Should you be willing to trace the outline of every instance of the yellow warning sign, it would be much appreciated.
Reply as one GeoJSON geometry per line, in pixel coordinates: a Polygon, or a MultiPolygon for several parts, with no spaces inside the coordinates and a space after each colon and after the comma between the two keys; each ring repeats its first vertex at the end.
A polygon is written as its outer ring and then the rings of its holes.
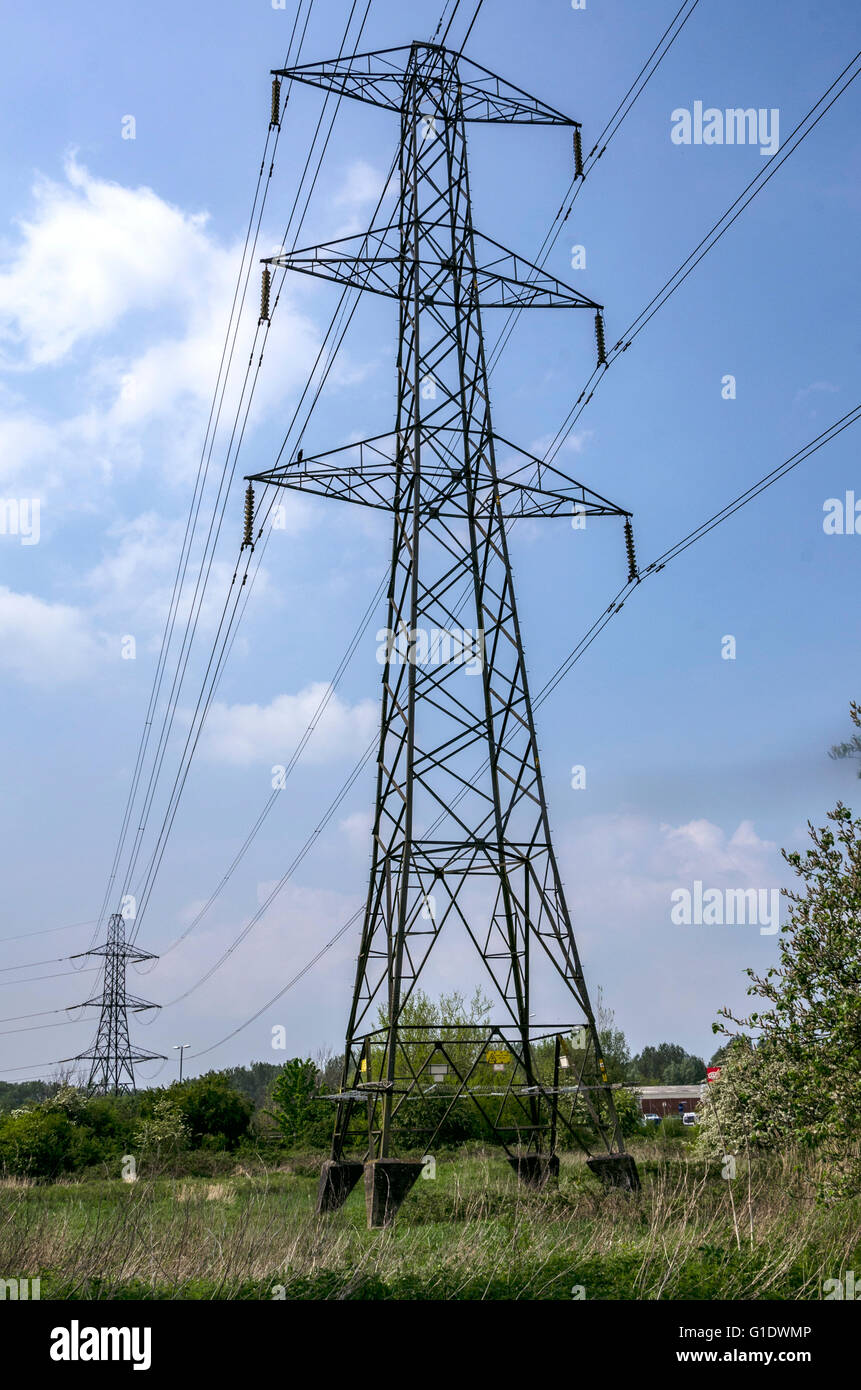
{"type": "Polygon", "coordinates": [[[504,1065],[511,1061],[511,1054],[505,1050],[489,1050],[486,1055],[486,1059],[487,1063],[504,1065]]]}

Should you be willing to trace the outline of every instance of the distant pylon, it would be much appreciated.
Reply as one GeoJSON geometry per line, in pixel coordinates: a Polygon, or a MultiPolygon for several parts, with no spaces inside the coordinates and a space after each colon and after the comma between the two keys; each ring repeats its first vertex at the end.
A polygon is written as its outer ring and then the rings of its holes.
{"type": "Polygon", "coordinates": [[[126,992],[126,968],[129,961],[155,960],[157,956],[126,943],[125,919],[121,913],[115,913],[109,918],[106,942],[78,955],[102,957],[104,961],[102,997],[91,997],[76,1008],[99,1006],[101,1012],[95,1041],[91,1050],[78,1055],[70,1061],[89,1061],[91,1065],[86,1089],[88,1093],[115,1094],[135,1091],[134,1063],[152,1060],[165,1060],[163,1055],[131,1048],[127,1014],[162,1007],[126,992]]]}

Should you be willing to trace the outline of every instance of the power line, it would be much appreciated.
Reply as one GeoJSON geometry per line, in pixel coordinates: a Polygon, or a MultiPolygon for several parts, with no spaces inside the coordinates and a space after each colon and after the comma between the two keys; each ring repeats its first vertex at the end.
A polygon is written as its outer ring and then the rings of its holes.
{"type": "Polygon", "coordinates": [[[483,0],[478,0],[475,11],[460,46],[459,53],[462,55],[467,42],[471,34],[483,4],[483,0]]]}
{"type": "MultiPolygon", "coordinates": [[[[618,130],[622,122],[663,59],[698,4],[700,0],[685,0],[660,38],[632,84],[605,126],[590,155],[595,160],[601,157],[609,141],[618,130]],[[606,140],[603,140],[609,129],[610,133],[606,140]],[[644,72],[646,75],[645,80],[641,82],[644,72]],[[633,91],[634,97],[629,100],[633,91]],[[681,17],[681,24],[677,23],[681,17]],[[657,54],[657,61],[654,61],[657,54]]],[[[232,944],[219,960],[191,989],[194,990],[207,980],[230,956],[263,914],[259,909],[249,923],[238,935],[232,944]]],[[[323,824],[339,805],[361,770],[365,765],[375,745],[371,745],[365,752],[359,762],[334,798],[323,824]]],[[[308,839],[300,852],[299,859],[295,862],[300,862],[316,839],[319,832],[319,827],[308,839]]],[[[276,890],[276,894],[286,882],[292,870],[288,870],[281,880],[276,890]]],[[[170,1002],[169,1007],[188,995],[191,990],[170,1002]]],[[[276,460],[276,465],[282,456],[285,447],[283,444],[276,460]]],[[[448,28],[455,16],[451,16],[448,28]]],[[[463,606],[461,601],[457,611],[463,606]]]]}
{"type": "MultiPolygon", "coordinates": [[[[582,175],[575,174],[540,248],[535,260],[539,271],[545,266],[588,176],[601,158],[667,55],[697,7],[699,0],[684,0],[602,130],[584,162],[582,175]]],[[[517,307],[509,312],[498,335],[489,359],[489,371],[492,372],[509,340],[522,311],[517,307]]]]}
{"type": "Polygon", "coordinates": [[[440,41],[440,46],[444,46],[447,38],[458,12],[460,6],[461,0],[455,0],[454,8],[446,26],[445,30],[440,41]]]}
{"type": "MultiPolygon", "coordinates": [[[[609,120],[605,125],[600,135],[590,156],[590,160],[594,156],[595,160],[601,157],[610,141],[618,130],[622,122],[630,111],[638,96],[640,95],[646,84],[654,74],[663,58],[669,50],[675,40],[699,2],[699,0],[684,0],[684,2],[680,7],[670,24],[663,33],[649,56],[625,94],[625,95],[619,103],[609,120]],[[643,76],[647,71],[655,58],[656,54],[659,54],[657,60],[642,83],[631,100],[628,99],[634,91],[643,76]],[[680,25],[676,28],[677,22],[685,10],[687,11],[680,25]],[[668,43],[666,41],[669,34],[673,34],[668,43]],[[604,138],[610,130],[610,132],[605,142],[604,138]],[[611,132],[610,126],[614,126],[611,132]]],[[[257,821],[248,838],[221,883],[207,902],[202,910],[186,930],[168,949],[173,949],[182,940],[186,937],[209,908],[214,900],[217,896],[224,884],[230,877],[237,864],[244,854],[246,849],[253,839],[256,834],[259,827],[274,802],[275,797],[272,796],[257,821]]],[[[300,400],[299,405],[294,413],[293,420],[288,428],[287,434],[276,459],[276,465],[283,455],[288,441],[297,417],[298,412],[301,407],[302,401],[313,376],[313,368],[312,370],[312,376],[309,380],[308,384],[303,392],[303,396],[300,400]]],[[[339,342],[339,346],[343,339],[350,322],[357,303],[360,297],[361,292],[355,297],[353,308],[341,334],[339,342]]],[[[325,377],[324,377],[320,384],[315,398],[309,411],[305,427],[302,429],[307,428],[308,420],[319,396],[325,377]]],[[[332,322],[339,312],[346,299],[348,291],[346,287],[342,292],[338,308],[332,322]]],[[[467,33],[467,39],[481,8],[481,0],[480,1],[474,13],[470,27],[467,33]]],[[[443,43],[449,31],[454,20],[457,9],[457,4],[455,7],[455,13],[451,16],[443,38],[443,43]]],[[[396,166],[396,160],[394,160],[389,176],[383,186],[384,192],[387,187],[396,166]]],[[[552,247],[555,243],[556,237],[554,237],[541,264],[543,265],[547,258],[552,247]]],[[[508,333],[508,337],[513,329],[514,323],[512,320],[512,315],[509,315],[509,319],[505,323],[511,323],[508,333]]],[[[373,222],[379,211],[382,200],[378,204],[377,209],[372,219],[371,224],[373,227],[373,222]]],[[[445,16],[445,10],[437,27],[436,33],[438,34],[443,20],[445,16]]],[[[269,490],[268,485],[261,501],[261,509],[269,490]]],[[[328,375],[334,356],[330,360],[329,366],[327,368],[326,375],[328,375]]],[[[497,349],[501,350],[500,343],[502,337],[502,333],[497,343],[497,349]]],[[[284,279],[286,275],[286,270],[283,270],[281,284],[283,285],[284,279]]],[[[294,447],[298,447],[298,443],[301,442],[302,435],[301,433],[294,447]]],[[[514,321],[516,321],[517,314],[521,311],[513,311],[514,321]]],[[[258,570],[262,560],[262,554],[257,566],[258,570]]],[[[466,40],[464,39],[464,43],[461,47],[461,53],[463,50],[466,40]]],[[[566,213],[565,218],[561,219],[563,223],[567,218],[568,214],[566,213]]],[[[268,535],[264,547],[264,551],[269,538],[268,535]]],[[[546,246],[547,240],[546,236],[544,244],[546,246]]],[[[233,640],[232,636],[230,640],[232,645],[233,640]]],[[[497,357],[499,351],[495,350],[497,357]]],[[[294,200],[294,212],[296,203],[294,200]]],[[[560,214],[557,214],[557,217],[562,213],[560,208],[560,214]]],[[[565,201],[563,198],[563,208],[565,201]]],[[[290,220],[292,221],[292,211],[290,220]]],[[[286,232],[284,241],[286,242],[286,232]]],[[[294,238],[294,248],[296,243],[294,238]]],[[[252,578],[252,588],[254,581],[252,578]]],[[[571,205],[573,207],[573,198],[571,205]]],[[[501,346],[504,347],[504,341],[501,346]]],[[[385,581],[382,582],[384,587],[385,581]]],[[[579,193],[579,185],[577,190],[579,193]]],[[[506,331],[504,327],[503,333],[506,331]]],[[[587,167],[589,163],[587,160],[587,167]]],[[[569,211],[571,210],[569,205],[569,211]]]]}
{"type": "Polygon", "coordinates": [[[604,368],[596,367],[587,381],[545,455],[545,461],[552,462],[565,442],[610,366],[627,350],[658,311],[669,299],[793,153],[861,72],[861,51],[859,51],[790,133],[779,157],[773,156],[768,166],[755,176],[628,327],[608,354],[604,368]],[[847,73],[851,74],[814,119],[814,114],[847,73]]]}
{"type": "Polygon", "coordinates": [[[223,1045],[255,1021],[307,974],[329,950],[333,948],[363,915],[364,909],[362,906],[353,914],[338,931],[303,968],[250,1018],[217,1042],[199,1052],[190,1054],[195,1059],[205,1055],[223,1045]]]}
{"type": "MultiPolygon", "coordinates": [[[[268,189],[267,181],[250,255],[248,251],[272,130],[271,123],[267,134],[234,291],[200,458],[158,660],[128,796],[107,887],[93,936],[94,942],[106,910],[119,866],[152,730],[152,723],[166,667],[201,504],[226,391],[228,376],[238,335],[241,310],[246,295],[251,266],[268,189]],[[244,272],[246,277],[240,301],[239,294],[244,272]],[[228,355],[232,329],[233,337],[228,355]]],[[[288,47],[288,56],[295,35],[303,0],[299,0],[288,47]]],[[[305,29],[313,6],[313,0],[309,0],[305,29]]],[[[280,122],[273,142],[276,150],[280,132],[280,122]]],[[[143,825],[146,820],[146,800],[145,796],[143,825]]]]}
{"type": "MultiPolygon", "coordinates": [[[[18,1074],[23,1071],[42,1071],[48,1068],[61,1065],[75,1059],[59,1059],[52,1061],[39,1064],[35,1064],[19,1068],[3,1069],[0,1073],[3,1076],[7,1075],[18,1074]]],[[[33,1078],[34,1080],[39,1078],[33,1078]]]]}
{"type": "Polygon", "coordinates": [[[59,978],[72,978],[85,973],[95,973],[101,967],[87,967],[79,970],[75,969],[67,972],[57,972],[53,974],[36,977],[28,977],[22,980],[13,980],[6,982],[0,982],[0,988],[7,986],[17,987],[24,983],[39,982],[50,979],[59,978]]]}
{"type": "Polygon", "coordinates": [[[0,973],[5,973],[26,968],[34,968],[48,964],[59,963],[73,959],[73,956],[65,956],[67,957],[53,958],[31,962],[27,962],[12,966],[0,967],[0,973]]]}
{"type": "Polygon", "coordinates": [[[0,1031],[0,1036],[8,1036],[15,1035],[32,1031],[40,1031],[72,1024],[91,1023],[87,1017],[83,1016],[78,1019],[68,1019],[62,1020],[56,1023],[33,1025],[22,1028],[4,1030],[0,1031]]]}
{"type": "MultiPolygon", "coordinates": [[[[288,780],[336,690],[361,637],[366,629],[369,616],[376,607],[385,589],[384,578],[362,617],[334,674],[284,769],[284,784],[288,780]]],[[[180,944],[201,921],[221,893],[255,838],[284,787],[280,786],[273,790],[243,843],[216,888],[190,923],[171,945],[159,952],[159,959],[163,958],[180,944]]]]}
{"type": "MultiPolygon", "coordinates": [[[[177,774],[174,785],[174,791],[166,813],[161,832],[151,859],[143,892],[135,933],[139,930],[140,918],[166,847],[168,836],[179,805],[179,799],[191,766],[191,762],[204,726],[205,720],[233,642],[238,621],[236,615],[241,597],[241,590],[246,580],[251,559],[249,554],[242,583],[237,589],[233,613],[230,618],[208,693],[206,693],[206,682],[201,692],[192,722],[192,726],[184,753],[184,762],[177,774]],[[201,711],[201,703],[205,694],[205,701],[201,711]],[[190,743],[193,732],[194,740],[190,743]],[[231,637],[231,627],[233,627],[233,634],[231,637]]],[[[303,430],[307,427],[308,421],[330,372],[336,356],[356,309],[362,291],[358,291],[337,343],[330,356],[308,412],[303,430]]],[[[267,535],[257,566],[256,574],[259,570],[269,537],[267,535]]],[[[207,670],[207,677],[212,666],[212,662],[218,643],[216,639],[207,670]]],[[[378,204],[378,211],[386,190],[385,185],[378,204]]],[[[339,315],[337,309],[333,321],[339,315]]],[[[280,451],[283,452],[287,440],[280,451]]],[[[237,577],[235,573],[234,584],[237,577]]]]}
{"type": "Polygon", "coordinates": [[[42,929],[32,932],[28,932],[3,938],[0,938],[0,944],[11,941],[26,939],[37,936],[65,931],[93,925],[96,919],[87,919],[87,920],[48,929],[42,929]]]}
{"type": "MultiPolygon", "coordinates": [[[[237,613],[241,595],[241,588],[247,578],[250,555],[249,555],[242,580],[242,585],[236,586],[232,611],[228,618],[228,608],[232,592],[238,577],[238,568],[234,573],[225,601],[215,638],[212,647],[203,680],[178,768],[167,803],[162,822],[148,865],[144,872],[143,886],[139,891],[135,926],[132,939],[136,938],[157,871],[162,859],[168,835],[178,808],[179,801],[208,709],[212,699],[223,660],[229,648],[227,644],[237,613]],[[221,643],[221,654],[218,658],[213,673],[213,662],[219,647],[221,643]],[[213,679],[210,684],[210,673],[213,679]],[[228,623],[225,629],[225,619],[228,623]],[[225,632],[222,638],[222,628],[225,632]]],[[[233,466],[230,475],[230,482],[234,476],[239,452],[247,421],[254,389],[263,355],[261,351],[257,367],[245,408],[245,417],[234,454],[233,466]]],[[[330,125],[311,185],[303,214],[296,235],[300,229],[319,174],[332,126],[330,125]]],[[[349,30],[358,0],[354,0],[341,43],[341,52],[343,52],[349,30]]],[[[368,0],[360,28],[353,47],[357,49],[370,8],[371,0],[368,0]]],[[[225,489],[216,535],[216,541],[221,528],[229,493],[225,489]]],[[[238,418],[245,392],[244,385],[228,453],[232,450],[238,423],[238,418]]],[[[214,552],[213,545],[207,570],[207,580],[211,568],[214,552]]],[[[202,603],[202,595],[201,602],[198,606],[193,632],[196,627],[202,603]]],[[[332,120],[333,125],[341,99],[336,104],[332,120]]],[[[158,765],[160,770],[166,748],[166,744],[158,765]]],[[[264,340],[268,336],[269,326],[267,322],[264,340]]],[[[321,128],[318,121],[317,132],[321,128]]],[[[246,385],[248,378],[248,369],[246,375],[246,385]]]]}
{"type": "MultiPolygon", "coordinates": [[[[273,791],[273,793],[268,800],[246,840],[218,886],[207,902],[189,926],[171,945],[168,949],[174,949],[190,932],[194,928],[211,905],[220,892],[226,882],[243,856],[250,844],[253,840],[263,821],[277,798],[277,791],[273,791]]],[[[292,871],[305,855],[318,836],[321,830],[335,810],[352,785],[355,777],[367,761],[369,755],[373,750],[373,746],[367,751],[353,775],[344,786],[327,813],[323,820],[306,843],[291,868],[281,881],[282,886],[292,871]]],[[[334,361],[335,354],[343,341],[345,335],[353,316],[356,307],[361,296],[361,289],[355,297],[352,307],[341,331],[337,346],[331,355],[321,380],[318,386],[316,394],[310,406],[302,432],[299,436],[300,441],[303,434],[319,396],[332,365],[334,361]]],[[[205,979],[209,978],[209,973],[213,973],[229,956],[245,937],[251,928],[259,918],[261,914],[259,912],[242,931],[228,950],[212,968],[212,972],[207,973],[192,989],[197,988],[205,979]]],[[[197,740],[200,735],[209,705],[213,697],[216,684],[220,674],[217,670],[216,676],[200,720],[194,746],[192,747],[183,776],[183,782],[190,766],[191,760],[197,740]]],[[[318,714],[316,711],[305,733],[300,741],[300,744],[291,760],[291,770],[303,750],[316,724],[318,714]]],[[[313,378],[313,373],[316,368],[316,364],[314,369],[312,369],[312,375],[309,379],[299,403],[294,414],[293,420],[288,428],[287,434],[278,455],[279,460],[284,452],[291,433],[300,409],[304,396],[308,389],[313,378]]],[[[389,174],[384,183],[376,209],[371,220],[371,227],[373,227],[376,217],[378,214],[384,197],[387,191],[397,163],[395,159],[390,170],[389,174]]],[[[352,655],[364,626],[364,619],[353,638],[347,653],[347,660],[352,655]]],[[[330,330],[347,299],[347,290],[345,286],[340,299],[338,308],[336,310],[330,325],[330,330]]],[[[368,611],[374,607],[385,585],[385,579],[378,589],[377,593],[368,611]]],[[[164,847],[161,848],[158,861],[154,867],[157,868],[164,851],[164,847]]],[[[170,824],[172,824],[173,816],[175,815],[176,807],[173,808],[170,824]]],[[[262,561],[262,554],[258,563],[257,570],[259,571],[260,564],[262,561]]],[[[268,535],[264,544],[264,552],[269,539],[268,535]]],[[[325,703],[328,703],[331,694],[327,694],[325,703]]],[[[141,915],[139,911],[138,918],[138,925],[135,931],[139,930],[139,919],[141,915]]],[[[268,486],[264,493],[264,500],[269,490],[268,486]]],[[[243,577],[243,585],[247,576],[247,564],[246,566],[246,576],[243,577]]],[[[233,637],[232,635],[229,640],[232,646],[233,637]]],[[[229,651],[229,647],[225,646],[224,651],[229,651]]],[[[259,534],[262,534],[263,529],[261,526],[259,534]]],[[[179,1000],[175,1000],[170,1002],[175,1004],[179,1000]]],[[[318,353],[318,361],[319,363],[320,353],[318,353]]],[[[330,685],[330,692],[334,686],[330,685]]],[[[282,285],[284,276],[282,274],[282,285]]],[[[367,9],[365,16],[367,19],[367,9]]],[[[182,999],[185,995],[179,997],[182,999]]],[[[167,826],[169,831],[170,825],[167,826]]],[[[294,238],[294,246],[296,244],[294,238]]],[[[338,668],[343,670],[343,667],[338,668]]],[[[246,598],[246,605],[248,600],[246,598]]],[[[322,346],[320,351],[322,352],[322,346]]]]}
{"type": "MultiPolygon", "coordinates": [[[[621,610],[627,597],[646,577],[659,572],[672,560],[816,452],[861,418],[860,403],[808,443],[656,558],[640,574],[639,578],[623,586],[538,693],[532,702],[537,709],[544,702],[585,653],[600,633],[621,610]]],[[[309,972],[313,967],[343,936],[363,913],[361,907],[344,924],[330,941],[275,995],[250,1018],[212,1045],[192,1055],[198,1057],[206,1055],[234,1037],[263,1013],[309,972]]],[[[258,918],[286,880],[286,875],[259,913],[258,918]]]]}

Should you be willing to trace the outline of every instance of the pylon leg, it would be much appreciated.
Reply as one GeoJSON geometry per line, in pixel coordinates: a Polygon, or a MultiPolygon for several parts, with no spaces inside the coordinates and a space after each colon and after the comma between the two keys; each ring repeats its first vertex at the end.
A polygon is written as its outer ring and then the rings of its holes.
{"type": "Polygon", "coordinates": [[[327,1160],[322,1166],[317,1195],[317,1213],[322,1214],[340,1209],[362,1175],[363,1163],[357,1162],[327,1160]]]}
{"type": "Polygon", "coordinates": [[[587,1166],[601,1181],[606,1188],[618,1188],[632,1192],[639,1191],[641,1186],[638,1171],[633,1156],[627,1153],[610,1153],[592,1157],[587,1160],[587,1166]]]}
{"type": "Polygon", "coordinates": [[[368,1227],[372,1229],[389,1225],[393,1222],[398,1209],[416,1181],[424,1166],[423,1161],[392,1159],[375,1159],[364,1164],[364,1177],[368,1227]]]}
{"type": "Polygon", "coordinates": [[[535,1188],[541,1188],[558,1181],[560,1162],[557,1154],[529,1154],[509,1157],[508,1161],[520,1181],[526,1185],[535,1188]]]}

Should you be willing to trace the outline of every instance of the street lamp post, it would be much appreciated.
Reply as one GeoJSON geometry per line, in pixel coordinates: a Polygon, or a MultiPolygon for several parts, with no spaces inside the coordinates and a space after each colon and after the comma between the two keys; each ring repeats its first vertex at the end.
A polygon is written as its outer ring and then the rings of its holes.
{"type": "Polygon", "coordinates": [[[174,1045],[174,1050],[178,1050],[180,1054],[179,1061],[179,1082],[182,1083],[183,1065],[183,1053],[186,1048],[190,1047],[190,1044],[184,1043],[186,1044],[180,1044],[174,1045]]]}

